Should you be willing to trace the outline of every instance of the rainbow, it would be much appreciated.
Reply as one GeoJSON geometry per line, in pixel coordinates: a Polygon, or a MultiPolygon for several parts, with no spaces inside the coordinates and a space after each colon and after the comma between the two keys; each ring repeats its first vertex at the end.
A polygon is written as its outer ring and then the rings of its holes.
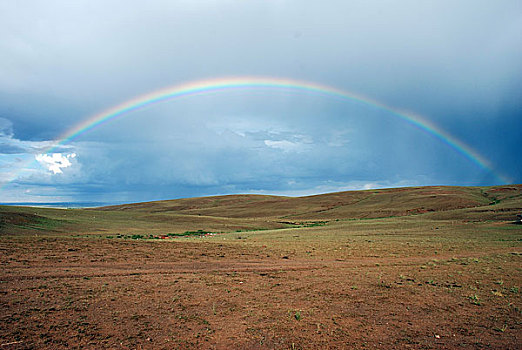
{"type": "Polygon", "coordinates": [[[86,119],[59,137],[44,153],[52,153],[57,147],[67,144],[79,136],[87,132],[100,127],[107,123],[123,117],[131,113],[159,103],[182,97],[229,90],[246,89],[275,89],[302,92],[308,92],[344,100],[355,101],[385,111],[391,115],[431,135],[447,145],[474,163],[480,168],[493,174],[502,182],[509,183],[509,179],[495,171],[490,162],[473,149],[423,117],[396,109],[369,98],[333,87],[312,82],[289,79],[283,79],[268,77],[229,77],[224,78],[193,81],[168,87],[139,96],[103,111],[86,119]]]}

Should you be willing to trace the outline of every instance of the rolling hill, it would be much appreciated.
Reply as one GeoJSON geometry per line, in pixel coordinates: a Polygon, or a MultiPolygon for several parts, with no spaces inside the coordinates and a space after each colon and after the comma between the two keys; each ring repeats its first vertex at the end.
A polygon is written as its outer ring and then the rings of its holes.
{"type": "Polygon", "coordinates": [[[154,214],[177,213],[177,214],[233,218],[263,218],[297,220],[325,220],[375,218],[437,212],[494,205],[510,211],[522,210],[522,185],[511,185],[509,186],[479,187],[451,187],[447,186],[415,187],[340,192],[301,197],[291,197],[252,195],[232,195],[194,198],[149,202],[103,207],[95,210],[112,211],[133,211],[154,214]]]}
{"type": "Polygon", "coordinates": [[[136,233],[182,232],[188,230],[205,230],[217,232],[270,229],[329,223],[334,221],[359,220],[420,215],[437,220],[453,219],[467,221],[513,221],[522,210],[522,184],[486,187],[454,187],[444,186],[414,187],[342,192],[300,197],[292,197],[261,195],[228,195],[146,202],[85,209],[58,209],[0,206],[0,232],[9,233],[44,230],[55,232],[68,232],[72,230],[83,233],[98,233],[122,231],[136,233]]]}

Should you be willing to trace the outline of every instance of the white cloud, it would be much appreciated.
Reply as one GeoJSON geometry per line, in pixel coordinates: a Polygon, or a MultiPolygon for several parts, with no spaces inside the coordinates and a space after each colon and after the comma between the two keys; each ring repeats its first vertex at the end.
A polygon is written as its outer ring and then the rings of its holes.
{"type": "Polygon", "coordinates": [[[278,141],[270,140],[265,140],[264,143],[269,147],[277,149],[280,149],[287,152],[292,151],[298,148],[299,144],[285,140],[278,141]]]}
{"type": "Polygon", "coordinates": [[[264,144],[270,148],[279,149],[285,152],[298,152],[303,150],[304,144],[297,142],[293,142],[286,140],[264,140],[264,144]]]}
{"type": "Polygon", "coordinates": [[[63,173],[62,168],[66,168],[71,166],[73,164],[69,161],[77,156],[75,153],[64,155],[61,153],[52,153],[51,155],[45,154],[39,154],[35,156],[35,159],[41,164],[45,166],[48,170],[53,172],[54,174],[63,173]]]}

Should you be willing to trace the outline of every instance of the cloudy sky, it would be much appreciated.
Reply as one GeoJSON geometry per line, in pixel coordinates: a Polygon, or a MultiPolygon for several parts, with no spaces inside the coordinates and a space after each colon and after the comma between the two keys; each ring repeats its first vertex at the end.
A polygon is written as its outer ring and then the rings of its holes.
{"type": "Polygon", "coordinates": [[[296,195],[355,189],[418,185],[491,185],[522,182],[522,4],[519,0],[489,1],[367,1],[240,0],[96,1],[0,1],[0,202],[100,201],[105,202],[138,201],[218,194],[253,193],[296,195]],[[190,82],[229,77],[263,77],[271,79],[291,79],[325,85],[377,101],[393,110],[417,115],[451,136],[488,163],[485,168],[432,133],[413,126],[386,110],[353,100],[345,100],[310,92],[276,88],[223,90],[174,99],[129,113],[82,134],[51,149],[60,137],[98,113],[157,90],[190,82]]]}

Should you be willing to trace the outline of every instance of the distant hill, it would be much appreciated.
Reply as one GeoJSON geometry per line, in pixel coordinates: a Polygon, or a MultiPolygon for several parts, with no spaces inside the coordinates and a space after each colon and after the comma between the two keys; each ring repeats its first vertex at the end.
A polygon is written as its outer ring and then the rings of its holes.
{"type": "Polygon", "coordinates": [[[168,213],[229,218],[269,218],[289,221],[375,218],[441,212],[495,205],[504,212],[522,211],[522,185],[509,185],[507,186],[477,187],[455,187],[445,186],[411,187],[360,191],[349,191],[301,197],[293,197],[254,195],[230,195],[158,201],[102,207],[96,210],[113,211],[134,211],[151,213],[168,213]]]}

